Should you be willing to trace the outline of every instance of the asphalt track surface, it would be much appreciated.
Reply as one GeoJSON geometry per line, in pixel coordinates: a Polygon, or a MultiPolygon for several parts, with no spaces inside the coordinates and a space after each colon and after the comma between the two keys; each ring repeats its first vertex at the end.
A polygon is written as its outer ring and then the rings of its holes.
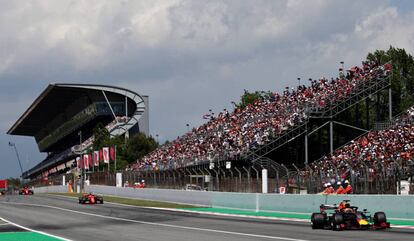
{"type": "Polygon", "coordinates": [[[288,240],[292,241],[305,240],[410,240],[414,240],[414,230],[397,229],[374,231],[344,231],[338,232],[327,230],[312,230],[308,223],[267,220],[258,220],[243,218],[226,217],[150,209],[112,204],[106,203],[102,205],[79,205],[77,200],[64,197],[44,195],[35,196],[8,196],[0,198],[0,217],[12,222],[34,230],[45,232],[71,240],[100,241],[106,240],[111,241],[136,240],[155,241],[182,241],[186,240],[197,241],[218,240],[222,241],[245,240],[288,240]]]}

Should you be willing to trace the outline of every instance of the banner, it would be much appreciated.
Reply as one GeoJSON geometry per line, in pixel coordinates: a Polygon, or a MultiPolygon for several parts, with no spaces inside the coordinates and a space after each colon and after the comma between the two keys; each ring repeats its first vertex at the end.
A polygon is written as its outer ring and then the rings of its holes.
{"type": "Polygon", "coordinates": [[[81,168],[81,166],[80,157],[76,157],[77,168],[81,168]]]}
{"type": "Polygon", "coordinates": [[[94,164],[95,166],[99,166],[99,162],[100,158],[99,159],[100,155],[99,157],[99,151],[94,151],[94,156],[93,161],[94,159],[94,164]]]}
{"type": "Polygon", "coordinates": [[[110,160],[113,161],[114,161],[116,157],[115,158],[116,153],[115,155],[116,150],[115,152],[115,147],[110,147],[110,160]]]}
{"type": "Polygon", "coordinates": [[[83,162],[84,168],[85,170],[89,170],[89,156],[90,155],[87,154],[83,155],[83,162]]]}
{"type": "Polygon", "coordinates": [[[101,150],[103,151],[103,159],[104,163],[109,163],[110,159],[109,154],[109,148],[107,147],[105,147],[101,150]]]}
{"type": "Polygon", "coordinates": [[[103,162],[103,153],[102,149],[100,150],[99,151],[99,158],[100,162],[103,162]]]}
{"type": "Polygon", "coordinates": [[[89,168],[92,168],[94,164],[93,159],[93,158],[92,154],[88,154],[88,160],[89,168]]]}

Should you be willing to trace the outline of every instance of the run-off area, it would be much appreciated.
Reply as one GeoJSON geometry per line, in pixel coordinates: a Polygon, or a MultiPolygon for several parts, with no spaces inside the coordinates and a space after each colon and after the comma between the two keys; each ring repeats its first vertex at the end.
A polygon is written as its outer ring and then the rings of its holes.
{"type": "Polygon", "coordinates": [[[0,218],[0,240],[3,241],[51,241],[62,240],[56,238],[45,235],[27,230],[17,226],[4,220],[0,218]]]}

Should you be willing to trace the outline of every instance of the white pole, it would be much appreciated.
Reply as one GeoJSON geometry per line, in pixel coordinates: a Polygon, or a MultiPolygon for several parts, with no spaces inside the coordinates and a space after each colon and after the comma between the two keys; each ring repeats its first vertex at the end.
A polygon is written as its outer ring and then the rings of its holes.
{"type": "Polygon", "coordinates": [[[262,169],[262,193],[268,193],[268,173],[267,169],[262,169]]]}
{"type": "Polygon", "coordinates": [[[115,151],[114,155],[115,153],[115,161],[114,159],[115,163],[114,162],[115,169],[115,173],[117,169],[116,168],[117,164],[116,166],[117,162],[117,147],[116,144],[114,148],[115,148],[114,152],[115,151]]]}

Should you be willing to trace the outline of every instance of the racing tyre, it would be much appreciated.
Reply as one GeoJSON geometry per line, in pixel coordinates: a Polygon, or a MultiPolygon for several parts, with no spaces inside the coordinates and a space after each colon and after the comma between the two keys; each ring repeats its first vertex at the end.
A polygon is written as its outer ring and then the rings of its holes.
{"type": "Polygon", "coordinates": [[[373,221],[374,219],[374,224],[379,226],[382,223],[386,223],[386,220],[387,222],[386,216],[384,212],[377,212],[374,214],[373,221]]]}
{"type": "Polygon", "coordinates": [[[334,215],[333,213],[332,220],[332,230],[340,231],[341,230],[340,225],[344,223],[344,219],[343,215],[339,213],[335,213],[334,215]]]}
{"type": "Polygon", "coordinates": [[[325,216],[323,214],[319,213],[313,213],[311,217],[312,227],[312,229],[322,229],[324,228],[325,220],[325,216]]]}

